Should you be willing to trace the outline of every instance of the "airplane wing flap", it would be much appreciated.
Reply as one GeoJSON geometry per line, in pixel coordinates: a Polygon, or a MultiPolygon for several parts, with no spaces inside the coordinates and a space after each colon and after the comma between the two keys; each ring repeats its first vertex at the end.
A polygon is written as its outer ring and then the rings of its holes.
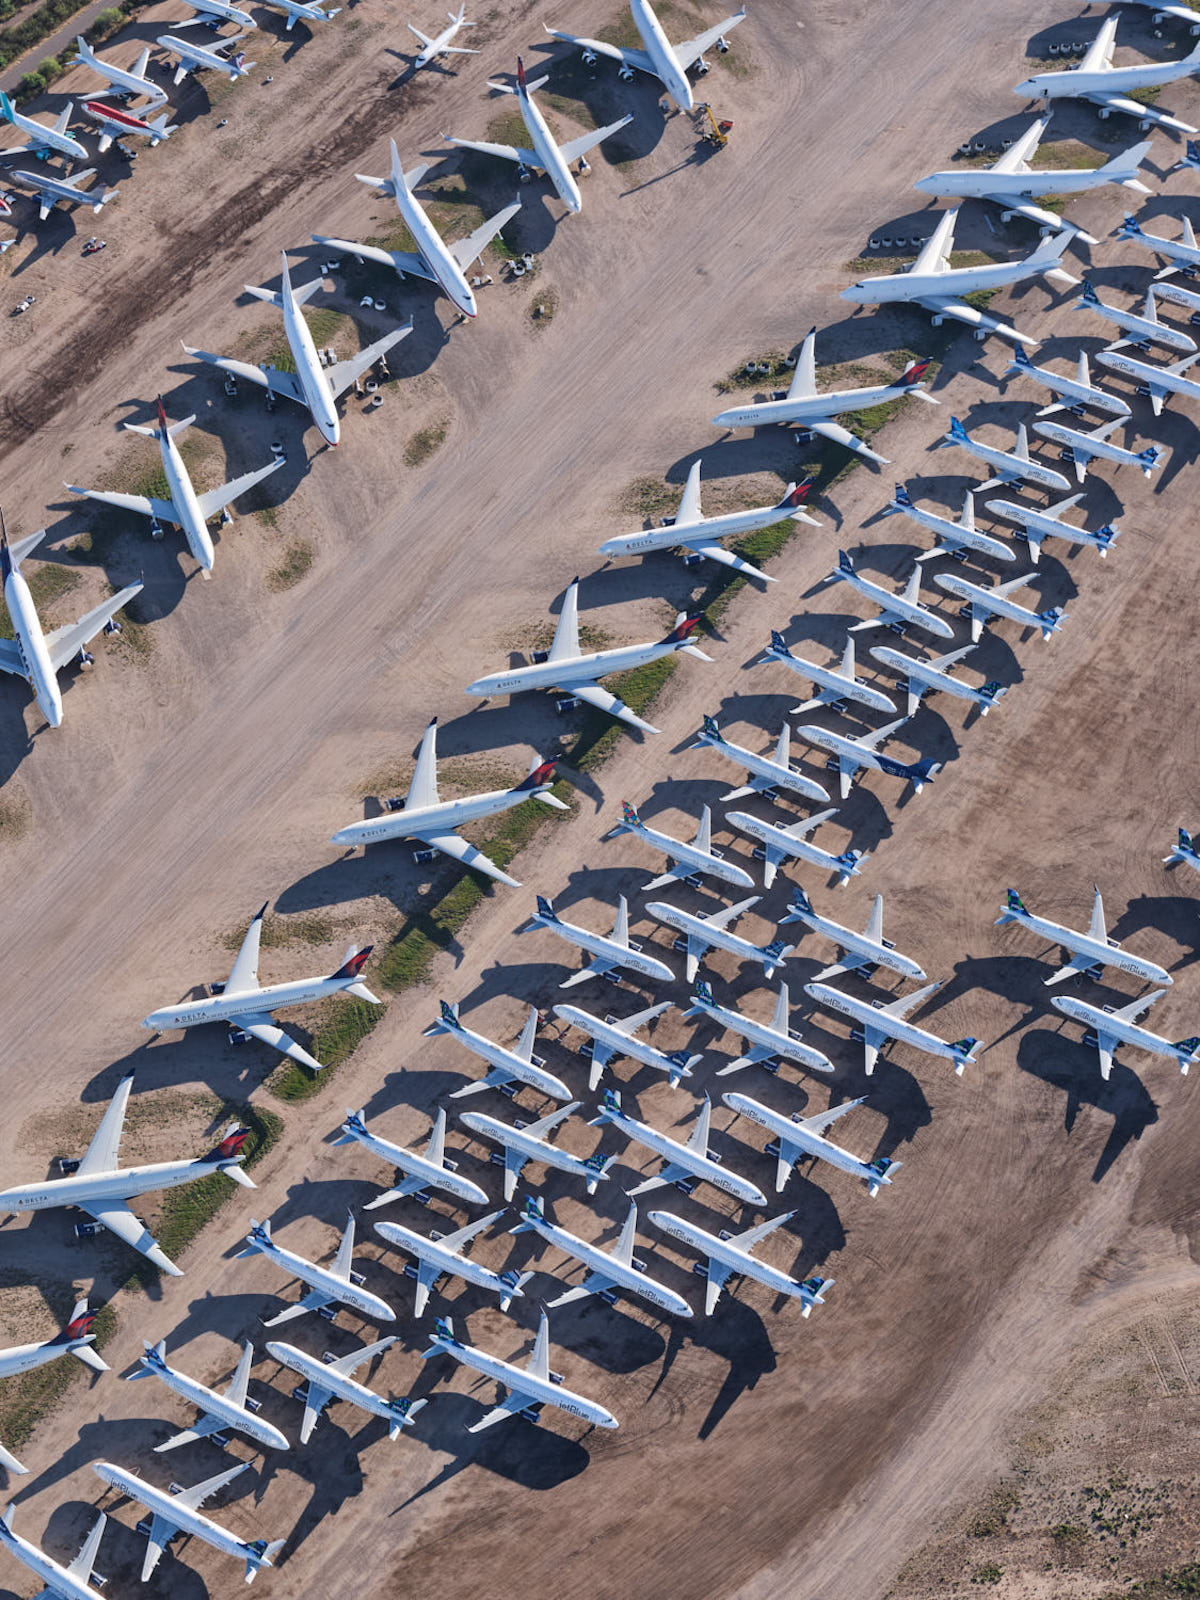
{"type": "Polygon", "coordinates": [[[393,330],[379,340],[361,350],[357,355],[346,361],[339,362],[327,370],[327,377],[331,391],[335,399],[350,389],[357,379],[374,365],[396,344],[412,331],[412,318],[408,322],[393,330]]]}
{"type": "MultiPolygon", "coordinates": [[[[513,203],[486,221],[470,234],[450,245],[450,252],[459,267],[465,272],[485,250],[492,240],[520,209],[520,201],[513,203]]],[[[532,156],[536,163],[536,158],[531,151],[520,151],[519,157],[532,156]]]]}
{"type": "Polygon", "coordinates": [[[257,366],[231,358],[224,358],[210,352],[185,346],[184,350],[187,355],[265,388],[274,393],[283,395],[299,403],[305,404],[303,394],[295,374],[273,368],[263,369],[257,366]]]}
{"type": "MultiPolygon", "coordinates": [[[[681,68],[686,71],[708,50],[715,46],[718,41],[745,17],[744,7],[740,13],[730,16],[691,39],[671,47],[676,60],[681,68]]],[[[636,52],[625,52],[627,57],[636,52]]]]}
{"type": "Polygon", "coordinates": [[[144,1224],[124,1202],[111,1201],[103,1204],[80,1203],[79,1208],[94,1220],[164,1270],[170,1269],[178,1275],[178,1269],[174,1268],[144,1224]]]}
{"type": "Polygon", "coordinates": [[[226,505],[239,497],[285,464],[283,456],[263,467],[242,475],[218,488],[199,495],[198,502],[202,518],[206,521],[224,509],[226,505]]]}
{"type": "Polygon", "coordinates": [[[119,610],[142,590],[141,581],[129,586],[91,610],[74,623],[57,629],[47,635],[45,640],[55,671],[60,670],[102,629],[119,610]]]}
{"type": "Polygon", "coordinates": [[[956,206],[945,213],[934,232],[920,251],[911,269],[914,276],[946,272],[949,268],[949,261],[958,210],[956,206]]]}

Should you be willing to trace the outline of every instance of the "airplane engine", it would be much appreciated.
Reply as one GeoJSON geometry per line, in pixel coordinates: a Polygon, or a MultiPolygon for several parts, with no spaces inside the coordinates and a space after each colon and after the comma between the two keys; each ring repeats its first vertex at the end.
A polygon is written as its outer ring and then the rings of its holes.
{"type": "Polygon", "coordinates": [[[592,51],[588,49],[584,49],[582,53],[582,59],[585,65],[590,66],[595,66],[597,59],[596,54],[592,51]]]}
{"type": "Polygon", "coordinates": [[[701,77],[707,75],[710,69],[709,63],[702,57],[697,60],[696,67],[697,75],[701,77]]]}
{"type": "Polygon", "coordinates": [[[622,64],[618,70],[618,77],[623,81],[628,82],[633,80],[634,74],[633,70],[626,65],[622,64]]]}
{"type": "Polygon", "coordinates": [[[727,39],[722,36],[716,42],[716,49],[722,54],[728,53],[730,49],[730,45],[727,39]]]}

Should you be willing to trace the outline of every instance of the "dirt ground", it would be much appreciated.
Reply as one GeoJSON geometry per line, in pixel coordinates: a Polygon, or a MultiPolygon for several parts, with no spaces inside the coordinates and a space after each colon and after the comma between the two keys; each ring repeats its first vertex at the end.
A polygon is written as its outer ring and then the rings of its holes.
{"type": "MultiPolygon", "coordinates": [[[[532,285],[493,284],[466,327],[423,287],[373,280],[382,314],[337,291],[313,304],[353,313],[365,341],[413,313],[379,412],[349,401],[341,449],[318,449],[299,412],[236,401],[181,355],[179,340],[235,354],[276,337],[271,308],[235,299],[317,231],[367,238],[392,224],[353,172],[382,170],[388,137],[439,158],[439,132],[480,136],[499,111],[485,78],[542,55],[539,8],[497,6],[457,75],[405,81],[399,18],[363,0],[311,37],[253,39],[256,74],[233,90],[188,86],[178,105],[195,123],[139,161],[101,225],[65,218],[3,257],[0,304],[36,292],[35,313],[0,323],[0,447],[10,531],[48,524],[47,561],[90,532],[92,559],[65,608],[145,570],[142,649],[102,639],[93,673],[68,682],[64,728],[46,733],[20,682],[0,685],[7,1182],[38,1177],[69,1134],[84,1140],[122,1073],[136,1068],[139,1090],[259,1097],[273,1058],[208,1031],[150,1041],[137,1019],[230,966],[230,940],[265,897],[285,916],[330,915],[338,937],[263,951],[266,982],[336,965],[348,935],[387,940],[429,881],[402,847],[342,858],[326,842],[384,773],[401,773],[429,715],[441,716],[443,753],[516,769],[571,731],[541,700],[473,705],[461,690],[543,626],[577,572],[585,618],[615,641],[649,638],[708,581],[667,556],[598,566],[594,547],[629,527],[629,485],[664,476],[677,492],[699,451],[709,478],[771,488],[798,460],[786,439],[712,431],[718,379],[819,324],[821,361],[853,361],[940,341],[916,313],[845,315],[846,267],[878,232],[932,232],[907,183],[949,162],[960,141],[1022,126],[1011,87],[1047,36],[1027,6],[756,4],[704,88],[736,130],[728,150],[701,161],[687,120],[660,117],[653,88],[560,59],[583,125],[637,110],[616,162],[597,159],[577,219],[529,185],[516,244],[540,258],[532,285]],[[220,539],[213,583],[200,585],[179,538],[105,520],[57,490],[138,475],[119,422],[146,419],[159,389],[173,418],[197,412],[201,488],[289,449],[274,510],[242,511],[220,539]],[[447,417],[445,442],[414,468],[404,448],[447,417]],[[298,582],[280,580],[298,543],[312,556],[298,582]],[[553,291],[554,317],[539,328],[529,311],[553,291]],[[103,256],[78,256],[91,231],[110,240],[103,256]]],[[[971,1573],[968,1516],[1008,1475],[1050,1394],[1084,1408],[1088,1379],[1154,1443],[1135,1481],[1157,1484],[1159,1439],[1186,1422],[1196,1349],[1178,1339],[1186,1387],[1169,1395],[1118,1384],[1099,1353],[1162,1295],[1186,1308],[1196,1285],[1196,1146],[1182,1122],[1192,1087],[1167,1061],[1134,1055],[1102,1085],[1093,1053],[1047,1004],[1038,941],[991,925],[1010,883],[1045,914],[1076,922],[1099,880],[1115,935],[1176,973],[1152,1023],[1173,1039],[1200,1030],[1192,884],[1160,866],[1179,823],[1192,823],[1198,734],[1190,682],[1193,416],[1179,403],[1154,425],[1140,400],[1130,438],[1163,438],[1170,456],[1153,481],[1101,466],[1084,499],[1088,525],[1118,517],[1123,535],[1110,557],[1047,548],[1032,594],[1070,614],[1049,645],[1002,624],[959,671],[1013,685],[986,723],[936,700],[894,746],[948,763],[917,801],[886,777],[858,787],[824,840],[872,850],[862,877],[840,895],[801,871],[820,908],[856,924],[884,891],[887,934],[947,984],[918,1019],[984,1043],[965,1075],[903,1049],[865,1080],[859,1050],[827,1014],[793,1016],[838,1065],[830,1086],[794,1071],[713,1081],[734,1043],[702,1033],[695,1092],[741,1088],[786,1111],[868,1094],[842,1128],[850,1149],[904,1159],[895,1183],[875,1200],[838,1173],[796,1175],[782,1197],[795,1220],[762,1251],[776,1265],[838,1280],[809,1321],[750,1284],[684,1333],[625,1303],[553,1314],[554,1366],[621,1418],[617,1433],[584,1435],[564,1417],[467,1436],[494,1391],[440,1360],[425,1366],[400,1265],[360,1222],[359,1266],[397,1307],[400,1342],[371,1377],[376,1388],[433,1398],[395,1446],[378,1423],[338,1407],[307,1448],[264,1461],[215,1513],[244,1537],[288,1538],[270,1592],[382,1596],[559,1595],[566,1579],[602,1596],[912,1597],[971,1573]]],[[[878,520],[891,469],[854,471],[772,568],[780,583],[735,599],[706,665],[686,659],[653,713],[662,737],[625,740],[598,778],[577,774],[577,817],[540,835],[518,864],[526,889],[492,893],[425,988],[402,996],[321,1096],[286,1111],[285,1133],[254,1178],[183,1260],[187,1277],[118,1301],[111,1376],[80,1388],[24,1447],[17,1527],[63,1556],[83,1535],[101,1458],[190,1483],[222,1468],[211,1444],[159,1461],[150,1452],[184,1411],[165,1391],[119,1383],[146,1339],[165,1338],[182,1367],[215,1382],[290,1290],[272,1266],[231,1260],[251,1217],[269,1216],[286,1244],[321,1258],[388,1173],[360,1152],[329,1149],[344,1107],[362,1105],[390,1138],[422,1139],[435,1103],[479,1069],[448,1040],[420,1038],[444,995],[495,1038],[513,1039],[529,1003],[553,1004],[564,952],[548,934],[516,935],[538,890],[595,927],[657,867],[637,844],[601,843],[626,796],[674,832],[730,784],[716,757],[688,748],[703,712],[764,747],[798,697],[786,673],[754,664],[772,626],[818,656],[839,643],[856,597],[818,587],[843,545],[899,585],[915,529],[878,520]]],[[[1003,440],[1041,392],[1000,382],[1006,348],[955,337],[935,385],[942,410],[911,404],[880,437],[896,473],[925,501],[961,506],[968,458],[925,453],[956,414],[1003,440]]],[[[31,1284],[55,1302],[93,1274],[102,1297],[129,1271],[121,1252],[75,1245],[64,1215],[5,1227],[3,1332],[29,1338],[31,1284]]],[[[1104,330],[1059,290],[1033,284],[998,302],[1059,366],[1104,330]]],[[[1070,208],[1104,243],[1080,254],[1107,299],[1145,290],[1152,259],[1108,239],[1127,197],[1099,192],[1070,208]]],[[[433,1303],[501,1356],[528,1349],[542,1276],[508,1318],[457,1283],[433,1303]]],[[[642,1155],[631,1149],[589,1208],[571,1184],[531,1172],[566,1227],[611,1240],[642,1155]]],[[[237,1581],[229,1559],[193,1546],[164,1561],[146,1593],[192,1599],[237,1581]]],[[[648,1121],[686,1133],[697,1098],[620,1065],[609,1077],[648,1121]]],[[[1164,177],[1177,146],[1160,133],[1151,156],[1153,228],[1197,206],[1195,174],[1164,177]]],[[[775,1165],[719,1105],[713,1145],[764,1187],[775,1165]]],[[[135,1583],[143,1546],[121,1508],[99,1564],[120,1592],[135,1583]]],[[[562,1259],[496,1233],[473,1248],[481,1260],[565,1272],[562,1259]]],[[[346,1319],[291,1329],[305,1349],[345,1351],[377,1332],[346,1319]]],[[[295,1435],[299,1407],[267,1359],[254,1372],[265,1415],[295,1435]]],[[[1068,109],[1055,121],[1105,154],[1138,132],[1068,109]]],[[[700,1285],[645,1224],[638,1253],[695,1303],[700,1285]]],[[[752,975],[717,957],[722,992],[758,1016],[770,1006],[752,975]]],[[[749,1226],[704,1190],[664,1202],[708,1226],[749,1226]]],[[[512,195],[512,173],[471,166],[472,202],[496,210],[512,195]]],[[[587,1069],[549,1029],[538,1048],[583,1098],[587,1069]]],[[[766,939],[789,899],[784,873],[742,927],[766,939]]],[[[617,14],[577,0],[545,21],[592,32],[617,14]]],[[[829,952],[811,937],[788,967],[794,997],[829,952]]],[[[1115,1585],[1098,1560],[1057,1592],[1099,1597],[1115,1585]]],[[[1001,243],[981,209],[965,208],[960,247],[1001,243]]],[[[131,1128],[123,1159],[159,1159],[164,1130],[131,1128]]],[[[615,1148],[579,1117],[562,1134],[570,1149],[615,1148]]],[[[584,987],[576,998],[600,1011],[651,1003],[584,987]]],[[[490,1183],[484,1148],[455,1137],[465,1172],[490,1183]]],[[[1115,1420],[1094,1459],[1127,1474],[1115,1420]]],[[[1200,91],[1186,84],[1162,102],[1199,121],[1200,91]]],[[[201,1152],[207,1133],[183,1112],[178,1153],[201,1152]]],[[[719,15],[663,10],[677,37],[719,15]]],[[[1140,21],[1122,26],[1156,53],[1178,48],[1140,21]]],[[[634,901],[635,932],[680,964],[634,901]]],[[[669,1048],[688,1037],[676,1011],[653,1034],[669,1048]]],[[[1063,1422],[1084,1485],[1089,1448],[1063,1422]]]]}

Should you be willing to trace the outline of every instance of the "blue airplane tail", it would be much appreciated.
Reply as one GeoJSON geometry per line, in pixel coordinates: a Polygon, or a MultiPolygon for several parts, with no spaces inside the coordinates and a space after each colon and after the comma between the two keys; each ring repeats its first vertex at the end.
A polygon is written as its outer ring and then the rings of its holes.
{"type": "Polygon", "coordinates": [[[897,484],[894,491],[893,498],[891,503],[893,507],[908,509],[912,507],[913,502],[905,486],[901,484],[897,484]]]}
{"type": "Polygon", "coordinates": [[[1020,915],[1029,915],[1017,891],[1010,887],[1006,892],[1006,899],[1004,912],[996,921],[996,925],[1004,925],[1013,921],[1020,915]]]}
{"type": "Polygon", "coordinates": [[[1079,304],[1087,306],[1095,306],[1101,304],[1091,281],[1084,277],[1081,283],[1079,304]]]}

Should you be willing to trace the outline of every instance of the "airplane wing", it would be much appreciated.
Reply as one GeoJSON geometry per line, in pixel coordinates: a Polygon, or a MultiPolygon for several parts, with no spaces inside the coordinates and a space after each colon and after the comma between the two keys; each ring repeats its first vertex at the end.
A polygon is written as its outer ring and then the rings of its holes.
{"type": "Polygon", "coordinates": [[[565,686],[566,692],[586,703],[642,731],[654,734],[660,731],[635,713],[617,696],[593,681],[573,682],[565,686]]]}
{"type": "MultiPolygon", "coordinates": [[[[69,1564],[66,1569],[69,1574],[85,1584],[91,1583],[99,1545],[106,1525],[107,1517],[101,1512],[76,1556],[69,1564]]],[[[54,1597],[54,1590],[47,1589],[42,1592],[44,1596],[54,1597]]]]}
{"type": "Polygon", "coordinates": [[[421,1259],[418,1263],[414,1307],[414,1315],[418,1318],[422,1316],[427,1305],[429,1296],[438,1278],[442,1273],[442,1269],[436,1265],[421,1259]]]}
{"type": "Polygon", "coordinates": [[[812,420],[803,424],[811,431],[842,446],[863,457],[879,464],[889,464],[889,460],[872,449],[856,435],[842,425],[829,420],[812,420]]]}
{"type": "Polygon", "coordinates": [[[824,981],[831,977],[857,970],[870,962],[871,957],[848,950],[838,961],[822,969],[815,977],[814,981],[824,981]]]}
{"type": "Polygon", "coordinates": [[[668,1163],[658,1175],[644,1179],[638,1186],[626,1192],[631,1199],[642,1194],[672,1183],[676,1183],[694,1176],[676,1163],[668,1163]]]}
{"type": "Polygon", "coordinates": [[[700,473],[702,461],[698,458],[690,468],[675,520],[676,524],[694,524],[702,521],[700,473]]]}
{"type": "MultiPolygon", "coordinates": [[[[531,1402],[529,1395],[513,1389],[503,1401],[467,1430],[471,1433],[478,1433],[517,1414],[540,1408],[541,1402],[531,1402]]],[[[528,1420],[537,1420],[531,1416],[528,1420]]]]}
{"type": "Polygon", "coordinates": [[[1088,971],[1096,964],[1091,956],[1076,955],[1049,978],[1045,980],[1045,986],[1051,986],[1070,976],[1088,971]]]}
{"type": "Polygon", "coordinates": [[[1109,1080],[1112,1068],[1114,1055],[1117,1048],[1119,1041],[1112,1035],[1097,1031],[1096,1038],[1101,1075],[1104,1082],[1109,1080]]]}
{"type": "Polygon", "coordinates": [[[496,881],[512,886],[520,886],[518,881],[498,868],[482,850],[454,833],[450,832],[440,834],[424,833],[412,835],[424,844],[480,872],[496,881]]]}
{"type": "Polygon", "coordinates": [[[439,801],[439,793],[437,783],[437,754],[436,747],[437,723],[435,719],[429,723],[424,733],[405,802],[405,810],[437,805],[439,801]]]}
{"type": "Polygon", "coordinates": [[[533,1351],[525,1365],[527,1371],[537,1378],[546,1381],[550,1381],[549,1352],[549,1320],[543,1311],[540,1318],[539,1327],[533,1351]]]}
{"type": "Polygon", "coordinates": [[[181,1276],[182,1272],[166,1255],[144,1224],[123,1201],[79,1203],[80,1209],[144,1256],[168,1276],[181,1276]]]}
{"type": "Polygon", "coordinates": [[[330,1269],[333,1274],[346,1282],[351,1282],[355,1233],[355,1227],[352,1213],[349,1217],[333,1262],[330,1269]]]}
{"type": "Polygon", "coordinates": [[[495,1222],[503,1214],[503,1210],[497,1210],[478,1220],[466,1225],[452,1233],[443,1235],[439,1242],[457,1253],[495,1222]]]}
{"type": "Polygon", "coordinates": [[[912,273],[917,276],[943,273],[949,270],[954,231],[959,208],[955,206],[944,214],[933,234],[922,248],[911,268],[912,273]]]}
{"type": "Polygon", "coordinates": [[[941,986],[944,980],[937,980],[908,995],[898,997],[879,1009],[882,1013],[903,1019],[941,986]]]}
{"type": "Polygon", "coordinates": [[[671,1008],[672,1002],[664,1001],[646,1008],[612,1024],[617,1031],[630,1037],[640,1027],[671,1008]]]}
{"type": "Polygon", "coordinates": [[[462,139],[455,137],[443,136],[448,143],[454,146],[471,149],[481,153],[520,164],[528,168],[541,170],[541,158],[531,149],[493,142],[462,139]]]}
{"type": "Polygon", "coordinates": [[[263,1322],[263,1327],[273,1327],[294,1319],[310,1311],[318,1310],[332,1303],[332,1297],[323,1291],[312,1289],[298,1302],[286,1307],[279,1313],[263,1322]]]}
{"type": "Polygon", "coordinates": [[[615,964],[612,960],[606,957],[597,956],[577,972],[572,974],[558,986],[562,988],[574,987],[592,977],[600,976],[612,970],[615,964]]]}
{"type": "Polygon", "coordinates": [[[1051,118],[1047,116],[1036,120],[1001,156],[992,166],[990,170],[997,174],[1012,174],[1019,173],[1037,149],[1051,118]]]}
{"type": "Polygon", "coordinates": [[[882,943],[883,937],[882,929],[883,907],[883,894],[877,894],[875,898],[867,927],[864,936],[876,944],[882,943]]]}
{"type": "Polygon", "coordinates": [[[175,1497],[178,1503],[194,1511],[199,1510],[205,1502],[240,1475],[251,1463],[244,1462],[182,1491],[175,1497]]]}
{"type": "Polygon", "coordinates": [[[628,114],[618,121],[580,136],[559,146],[560,154],[569,165],[584,157],[611,135],[627,125],[633,118],[632,114],[628,114]]]}
{"type": "Polygon", "coordinates": [[[1168,991],[1159,989],[1136,999],[1111,1014],[1123,1021],[1136,1023],[1150,1007],[1168,991]]]}
{"type": "Polygon", "coordinates": [[[657,77],[657,71],[651,57],[643,50],[623,48],[595,39],[572,35],[562,31],[546,28],[550,36],[641,71],[657,77]]]}
{"type": "Polygon", "coordinates": [[[226,990],[229,994],[259,990],[258,969],[263,919],[267,908],[265,903],[252,920],[244,937],[226,983],[226,990]]]}
{"type": "Polygon", "coordinates": [[[1081,73],[1100,71],[1111,67],[1115,44],[1115,38],[1119,17],[1115,15],[1105,20],[1092,43],[1088,48],[1077,69],[1081,73]]]}
{"type": "Polygon", "coordinates": [[[860,763],[844,755],[839,755],[838,760],[840,787],[840,797],[844,800],[849,797],[854,775],[859,769],[860,763]]]}
{"type": "Polygon", "coordinates": [[[1089,937],[1103,944],[1109,944],[1105,917],[1101,893],[1097,886],[1094,891],[1094,900],[1089,932],[1089,937]]]}
{"type": "Polygon", "coordinates": [[[133,1083],[131,1074],[122,1079],[76,1171],[78,1176],[95,1175],[117,1171],[119,1163],[119,1149],[125,1115],[133,1083]]]}
{"type": "Polygon", "coordinates": [[[248,1339],[244,1345],[243,1353],[226,1392],[226,1397],[233,1404],[242,1408],[246,1407],[249,1379],[254,1353],[252,1345],[248,1339]]]}
{"type": "Polygon", "coordinates": [[[793,1217],[795,1212],[788,1212],[765,1220],[738,1234],[732,1235],[731,1242],[742,1249],[748,1251],[793,1217]]]}
{"type": "Polygon", "coordinates": [[[757,903],[759,896],[752,896],[730,906],[726,907],[702,919],[709,925],[716,928],[725,929],[744,912],[757,903]]]}
{"type": "Polygon", "coordinates": [[[578,585],[576,580],[570,584],[565,592],[563,605],[547,660],[553,662],[577,659],[581,653],[578,626],[578,585]]]}
{"type": "Polygon", "coordinates": [[[845,1102],[802,1120],[799,1125],[806,1131],[820,1133],[851,1110],[861,1105],[864,1101],[860,1098],[845,1102]]]}
{"type": "Polygon", "coordinates": [[[420,1193],[428,1187],[428,1179],[410,1176],[405,1178],[397,1185],[381,1194],[364,1206],[364,1210],[375,1209],[396,1199],[408,1197],[420,1193]]]}
{"type": "Polygon", "coordinates": [[[348,361],[339,362],[327,370],[327,378],[335,400],[350,389],[358,378],[372,367],[397,343],[411,333],[413,325],[411,317],[408,322],[362,350],[348,361]]]}
{"type": "Polygon", "coordinates": [[[158,1513],[153,1513],[147,1533],[147,1548],[141,1575],[142,1582],[146,1582],[154,1571],[168,1542],[178,1531],[178,1527],[158,1513]]]}
{"type": "Polygon", "coordinates": [[[54,630],[45,637],[53,667],[57,671],[70,662],[111,619],[121,609],[142,590],[143,585],[140,581],[125,588],[88,612],[74,623],[54,630]]]}
{"type": "Polygon", "coordinates": [[[275,1049],[285,1056],[315,1071],[323,1070],[322,1064],[307,1052],[281,1028],[273,1020],[269,1014],[239,1016],[234,1025],[253,1037],[275,1049]]]}
{"type": "Polygon", "coordinates": [[[488,219],[470,234],[450,245],[450,253],[460,268],[465,272],[483,252],[492,240],[521,208],[519,199],[488,219]]]}
{"type": "Polygon", "coordinates": [[[230,358],[222,358],[213,353],[183,345],[185,354],[230,373],[234,376],[256,384],[302,405],[306,405],[302,389],[295,373],[273,368],[265,369],[230,358]]]}
{"type": "Polygon", "coordinates": [[[329,1370],[349,1378],[363,1365],[370,1361],[397,1342],[397,1335],[388,1335],[369,1345],[360,1348],[329,1363],[329,1370]]]}
{"type": "Polygon", "coordinates": [[[67,485],[69,491],[122,510],[178,525],[178,514],[172,502],[156,497],[149,497],[105,491],[80,489],[72,485],[67,485]]]}
{"type": "Polygon", "coordinates": [[[434,275],[421,256],[414,252],[389,251],[376,246],[324,236],[313,235],[314,242],[347,254],[352,254],[365,261],[369,260],[382,266],[394,268],[399,274],[418,276],[432,282],[436,282],[434,275]]]}
{"type": "Polygon", "coordinates": [[[574,1303],[591,1295],[614,1287],[613,1281],[602,1277],[594,1272],[589,1272],[581,1283],[565,1291],[547,1303],[549,1308],[556,1308],[574,1303]]]}
{"type": "Polygon", "coordinates": [[[196,1424],[173,1435],[162,1444],[154,1448],[156,1453],[164,1453],[185,1444],[208,1437],[229,1427],[228,1422],[210,1414],[206,1414],[199,1419],[196,1424]]]}
{"type": "Polygon", "coordinates": [[[690,40],[671,47],[674,55],[681,68],[685,71],[690,67],[727,32],[744,20],[746,14],[744,5],[740,11],[690,40]]]}
{"type": "Polygon", "coordinates": [[[206,522],[229,504],[265,478],[285,465],[285,458],[281,456],[264,467],[242,475],[220,487],[197,496],[201,515],[206,522]]]}
{"type": "Polygon", "coordinates": [[[778,581],[735,552],[721,545],[709,542],[684,534],[679,542],[689,550],[705,558],[724,565],[745,576],[768,582],[778,581]]]}
{"type": "Polygon", "coordinates": [[[685,960],[685,980],[690,983],[694,981],[698,968],[699,962],[712,946],[707,940],[690,932],[687,936],[687,944],[685,960]]]}
{"type": "Polygon", "coordinates": [[[320,1416],[333,1397],[332,1392],[328,1389],[318,1385],[310,1378],[305,1389],[305,1407],[300,1429],[300,1444],[306,1444],[320,1416]]]}
{"type": "Polygon", "coordinates": [[[864,1047],[864,1071],[867,1076],[872,1075],[878,1058],[879,1050],[886,1041],[887,1036],[879,1030],[872,1027],[868,1024],[863,1027],[864,1047]]]}
{"type": "Polygon", "coordinates": [[[733,1271],[731,1267],[710,1257],[706,1277],[705,1306],[705,1315],[712,1315],[723,1288],[733,1271]]]}

